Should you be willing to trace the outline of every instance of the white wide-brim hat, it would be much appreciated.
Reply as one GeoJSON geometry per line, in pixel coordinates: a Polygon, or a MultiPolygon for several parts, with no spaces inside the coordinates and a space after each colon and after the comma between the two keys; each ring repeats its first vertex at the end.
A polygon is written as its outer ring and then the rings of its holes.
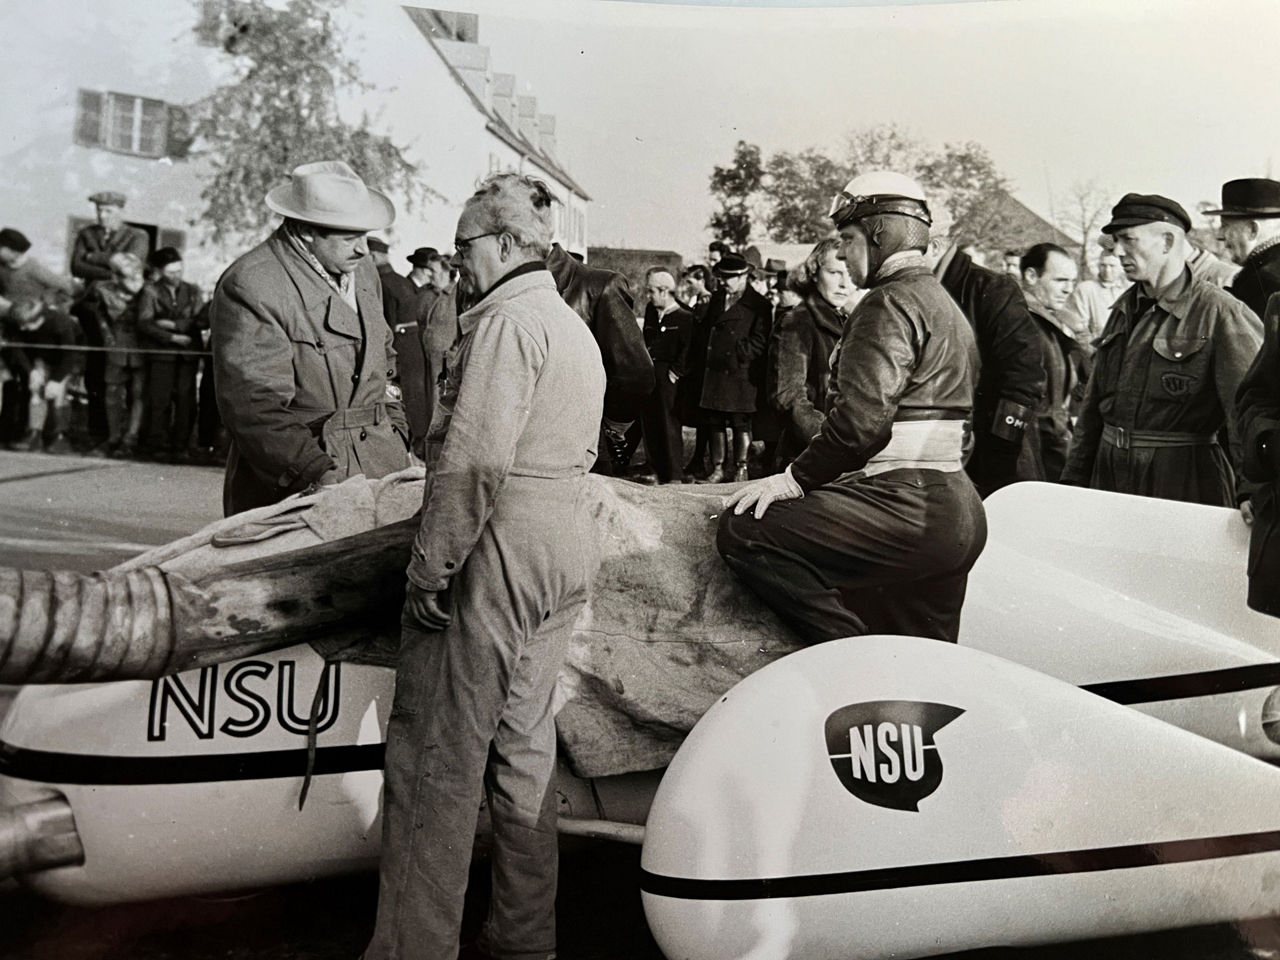
{"type": "Polygon", "coordinates": [[[367,231],[383,229],[395,221],[394,203],[384,194],[367,186],[345,161],[328,160],[303,164],[295,168],[290,176],[290,181],[269,191],[265,198],[266,206],[275,213],[309,223],[332,228],[367,231]]]}

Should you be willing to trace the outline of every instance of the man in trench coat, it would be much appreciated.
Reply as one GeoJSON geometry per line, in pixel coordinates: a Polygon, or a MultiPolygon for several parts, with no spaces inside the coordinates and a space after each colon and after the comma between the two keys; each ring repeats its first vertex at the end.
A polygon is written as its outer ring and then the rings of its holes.
{"type": "Polygon", "coordinates": [[[390,199],[369,187],[342,161],[321,161],[296,167],[289,183],[271,190],[265,204],[285,219],[271,237],[233,263],[220,279],[213,297],[210,317],[218,407],[231,438],[223,498],[226,515],[273,503],[289,495],[360,474],[375,479],[410,465],[406,429],[399,392],[391,330],[384,319],[379,278],[369,253],[365,233],[389,226],[395,215],[390,199]]]}

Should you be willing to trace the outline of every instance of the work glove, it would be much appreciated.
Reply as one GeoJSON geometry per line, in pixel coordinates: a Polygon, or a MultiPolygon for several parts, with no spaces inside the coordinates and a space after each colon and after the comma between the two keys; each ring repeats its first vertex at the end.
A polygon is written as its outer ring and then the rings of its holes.
{"type": "Polygon", "coordinates": [[[735,515],[740,515],[753,506],[755,519],[761,519],[772,502],[803,498],[804,492],[792,475],[790,465],[784,472],[746,483],[726,498],[726,509],[733,508],[735,515]]]}

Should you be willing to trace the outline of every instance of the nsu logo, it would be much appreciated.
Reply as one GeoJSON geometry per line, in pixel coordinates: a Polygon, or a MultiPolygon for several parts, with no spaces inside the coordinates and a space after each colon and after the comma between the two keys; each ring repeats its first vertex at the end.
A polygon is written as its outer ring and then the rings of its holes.
{"type": "Polygon", "coordinates": [[[830,714],[824,724],[829,757],[837,778],[851,794],[869,804],[917,813],[919,802],[937,790],[943,775],[943,764],[933,739],[935,733],[963,713],[962,709],[945,704],[911,701],[874,701],[847,705],[830,714]]]}

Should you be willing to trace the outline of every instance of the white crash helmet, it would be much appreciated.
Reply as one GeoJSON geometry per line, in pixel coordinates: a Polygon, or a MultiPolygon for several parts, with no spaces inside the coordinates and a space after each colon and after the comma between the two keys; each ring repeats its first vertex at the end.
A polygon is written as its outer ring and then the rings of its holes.
{"type": "Polygon", "coordinates": [[[915,218],[926,225],[931,225],[931,218],[925,193],[921,185],[915,180],[905,175],[890,171],[871,171],[855,177],[833,198],[829,214],[837,229],[853,221],[877,214],[899,214],[915,218]]]}

